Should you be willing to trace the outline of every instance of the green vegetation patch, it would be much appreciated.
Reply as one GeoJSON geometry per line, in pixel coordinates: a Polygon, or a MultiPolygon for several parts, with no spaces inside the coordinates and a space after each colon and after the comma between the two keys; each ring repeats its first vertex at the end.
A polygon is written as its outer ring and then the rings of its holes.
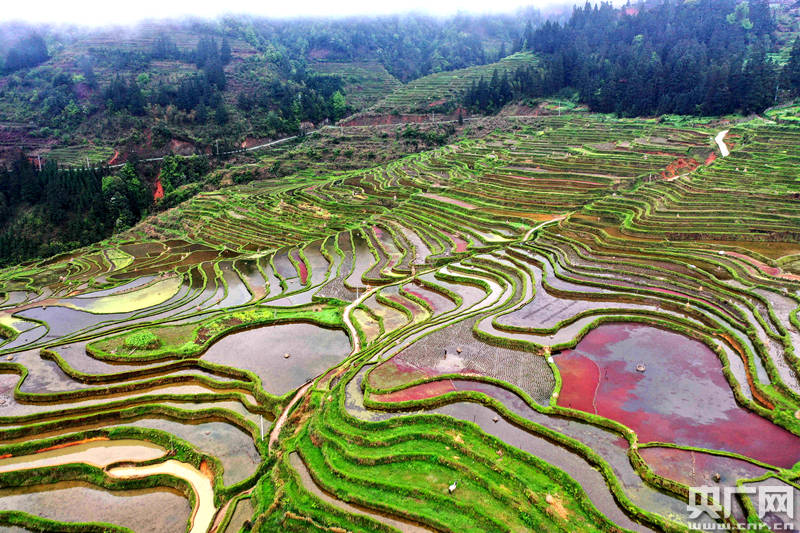
{"type": "Polygon", "coordinates": [[[219,314],[211,318],[197,322],[176,327],[169,325],[153,327],[128,334],[122,334],[92,342],[87,347],[87,351],[97,358],[108,360],[153,360],[190,358],[199,356],[212,344],[227,334],[249,328],[267,326],[274,324],[294,322],[309,322],[326,327],[342,327],[341,308],[330,304],[315,304],[296,308],[272,308],[264,306],[254,306],[219,314]]]}

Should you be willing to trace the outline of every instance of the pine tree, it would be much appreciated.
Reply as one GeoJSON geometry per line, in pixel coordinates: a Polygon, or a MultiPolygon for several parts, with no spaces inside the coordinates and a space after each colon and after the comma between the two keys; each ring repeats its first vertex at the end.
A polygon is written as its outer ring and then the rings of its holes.
{"type": "Polygon", "coordinates": [[[533,36],[534,34],[531,21],[529,20],[526,25],[523,35],[521,48],[526,50],[533,49],[533,36]]]}
{"type": "Polygon", "coordinates": [[[499,60],[507,56],[509,54],[507,54],[505,42],[502,42],[499,51],[498,56],[498,60],[499,60]]]}
{"type": "Polygon", "coordinates": [[[231,61],[232,57],[231,47],[227,38],[223,38],[220,48],[220,52],[219,54],[220,58],[220,62],[224,65],[228,64],[231,61]]]}
{"type": "Polygon", "coordinates": [[[795,95],[800,94],[800,37],[795,39],[793,47],[791,51],[788,63],[784,66],[783,74],[784,82],[795,95]]]}

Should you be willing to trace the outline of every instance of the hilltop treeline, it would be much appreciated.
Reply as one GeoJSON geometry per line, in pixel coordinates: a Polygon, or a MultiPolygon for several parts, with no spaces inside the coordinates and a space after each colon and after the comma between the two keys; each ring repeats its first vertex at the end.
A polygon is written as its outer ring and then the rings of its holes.
{"type": "Polygon", "coordinates": [[[27,27],[5,32],[0,24],[0,73],[6,77],[0,84],[0,120],[37,125],[35,136],[59,138],[63,144],[78,144],[85,138],[116,144],[120,139],[141,143],[141,131],[159,124],[180,135],[208,144],[220,139],[240,139],[245,136],[273,137],[299,133],[301,123],[333,121],[358,110],[358,96],[350,97],[346,91],[358,87],[359,81],[313,71],[318,62],[378,62],[392,75],[405,82],[427,74],[496,61],[522,32],[525,19],[539,20],[538,13],[530,11],[523,17],[509,15],[459,16],[442,19],[418,15],[339,19],[274,20],[236,16],[215,21],[191,21],[159,24],[128,31],[121,36],[105,34],[104,30],[72,32],[68,29],[27,27]]]}
{"type": "Polygon", "coordinates": [[[488,15],[478,16],[462,14],[444,19],[420,15],[410,15],[332,20],[245,20],[228,21],[231,27],[259,50],[278,50],[283,61],[311,57],[332,61],[353,61],[376,60],[403,83],[436,72],[452,70],[497,60],[505,43],[510,43],[519,36],[525,26],[522,20],[532,17],[535,23],[541,19],[537,11],[528,11],[525,18],[516,15],[488,15]]]}
{"type": "Polygon", "coordinates": [[[759,112],[775,102],[781,71],[769,59],[767,53],[772,50],[771,36],[775,25],[767,0],[697,0],[690,2],[667,1],[646,7],[613,7],[609,2],[575,8],[569,20],[562,24],[547,22],[535,29],[529,24],[518,42],[518,47],[539,53],[543,60],[543,68],[536,72],[521,72],[508,78],[497,77],[480,82],[465,96],[468,107],[489,111],[507,102],[512,95],[536,97],[555,94],[568,88],[577,91],[579,98],[593,110],[631,116],[675,113],[686,114],[716,115],[737,112],[759,112]]]}

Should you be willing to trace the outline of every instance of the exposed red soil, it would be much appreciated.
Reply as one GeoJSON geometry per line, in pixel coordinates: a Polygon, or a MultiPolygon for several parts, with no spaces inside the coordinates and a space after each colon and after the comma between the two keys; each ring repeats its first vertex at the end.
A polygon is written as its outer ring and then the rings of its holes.
{"type": "Polygon", "coordinates": [[[120,158],[120,152],[116,149],[113,156],[108,160],[107,164],[109,165],[113,165],[122,162],[120,158]]]}
{"type": "Polygon", "coordinates": [[[454,242],[455,246],[455,252],[458,253],[462,252],[466,252],[469,243],[463,239],[459,236],[451,233],[443,232],[446,235],[454,242]]]}
{"type": "Polygon", "coordinates": [[[714,162],[717,158],[717,157],[716,153],[712,152],[708,157],[705,162],[705,165],[709,165],[714,162]]]}
{"type": "Polygon", "coordinates": [[[240,147],[245,149],[254,147],[255,146],[259,146],[268,142],[273,139],[265,138],[246,137],[240,144],[240,147]]]}
{"type": "Polygon", "coordinates": [[[538,116],[550,114],[543,102],[535,107],[531,107],[523,104],[510,104],[505,107],[499,112],[498,116],[538,116]]]}
{"type": "Polygon", "coordinates": [[[160,178],[160,171],[159,174],[156,179],[155,185],[155,189],[153,195],[153,199],[155,200],[159,200],[159,199],[164,197],[164,191],[160,178]]]}
{"type": "Polygon", "coordinates": [[[443,380],[420,384],[401,390],[385,394],[375,394],[371,395],[371,399],[380,402],[391,403],[415,400],[419,400],[436,397],[457,390],[454,386],[451,380],[443,380]]]}
{"type": "Polygon", "coordinates": [[[297,250],[292,250],[292,256],[297,263],[301,282],[304,286],[307,282],[308,276],[308,269],[304,261],[297,250]]]}
{"type": "Polygon", "coordinates": [[[687,159],[685,158],[679,158],[668,165],[661,174],[662,178],[667,179],[673,178],[682,173],[693,171],[700,165],[694,158],[687,159]]]}
{"type": "Polygon", "coordinates": [[[195,147],[192,143],[173,138],[168,145],[168,150],[173,153],[179,155],[187,156],[195,154],[195,147]]]}
{"type": "Polygon", "coordinates": [[[72,446],[98,441],[106,441],[110,440],[108,437],[101,436],[97,437],[89,438],[60,444],[48,447],[37,450],[35,453],[40,453],[53,450],[66,448],[72,446]]]}

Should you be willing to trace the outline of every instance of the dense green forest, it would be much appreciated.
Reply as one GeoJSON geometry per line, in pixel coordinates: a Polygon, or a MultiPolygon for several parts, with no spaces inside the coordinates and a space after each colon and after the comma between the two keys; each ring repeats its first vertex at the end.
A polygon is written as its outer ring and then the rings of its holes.
{"type": "Polygon", "coordinates": [[[132,226],[154,209],[164,209],[175,205],[199,191],[200,182],[212,167],[208,157],[202,156],[183,157],[167,156],[158,164],[132,160],[114,170],[105,165],[94,168],[61,168],[52,160],[42,163],[21,155],[7,168],[0,171],[0,265],[19,262],[36,257],[45,257],[90,244],[132,226]],[[155,203],[150,185],[157,175],[165,195],[155,203]]]}
{"type": "Polygon", "coordinates": [[[523,69],[509,76],[496,76],[476,82],[464,96],[465,106],[476,111],[494,111],[516,98],[549,96],[574,91],[592,110],[628,116],[671,114],[718,115],[736,112],[749,113],[762,111],[776,102],[782,90],[796,92],[799,87],[797,76],[787,76],[792,66],[785,73],[767,56],[773,49],[774,17],[766,0],[699,0],[691,2],[664,2],[647,8],[626,6],[618,8],[607,2],[575,8],[569,20],[562,24],[548,21],[537,28],[528,25],[516,46],[540,54],[545,63],[541,70],[523,69]]]}

